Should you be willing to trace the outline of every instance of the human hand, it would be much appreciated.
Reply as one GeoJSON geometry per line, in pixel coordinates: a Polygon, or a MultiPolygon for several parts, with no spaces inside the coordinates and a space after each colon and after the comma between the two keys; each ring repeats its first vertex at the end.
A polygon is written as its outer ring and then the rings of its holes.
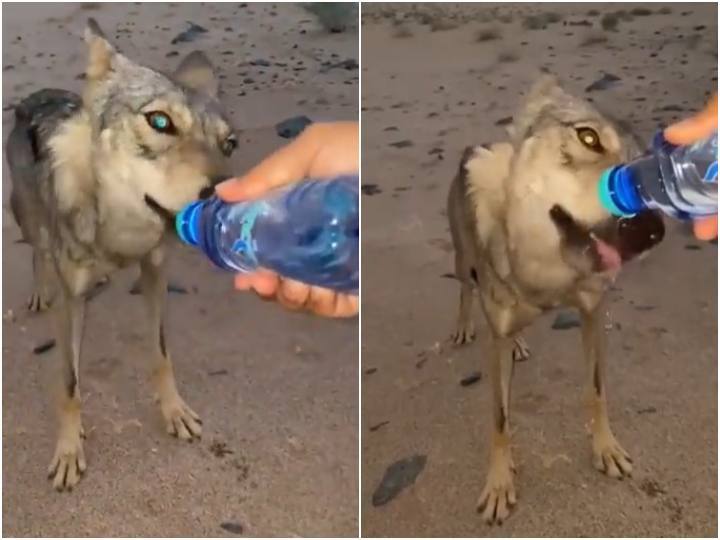
{"type": "MultiPolygon", "coordinates": [[[[294,183],[307,178],[321,179],[356,173],[359,169],[359,127],[357,122],[312,123],[292,142],[274,153],[241,177],[228,180],[218,185],[216,191],[219,197],[228,202],[252,200],[261,197],[276,188],[294,183]]],[[[239,290],[253,290],[263,298],[274,299],[287,308],[293,310],[307,310],[319,315],[329,317],[352,317],[358,313],[358,297],[303,283],[284,277],[265,269],[260,269],[254,273],[235,275],[235,288],[239,290]]]]}
{"type": "MultiPolygon", "coordinates": [[[[691,144],[712,134],[718,129],[718,97],[717,92],[702,112],[690,118],[674,124],[665,129],[664,136],[671,144],[682,145],[691,144]]],[[[718,237],[718,215],[696,220],[693,225],[695,236],[701,240],[711,240],[718,237]]]]}

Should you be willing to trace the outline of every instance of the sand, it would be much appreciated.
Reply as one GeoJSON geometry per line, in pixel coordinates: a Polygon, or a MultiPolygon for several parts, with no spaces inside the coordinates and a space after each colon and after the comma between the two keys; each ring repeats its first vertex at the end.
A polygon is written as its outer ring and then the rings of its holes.
{"type": "MultiPolygon", "coordinates": [[[[456,318],[459,286],[444,276],[454,268],[444,208],[447,190],[464,147],[504,138],[503,119],[508,118],[542,66],[560,75],[570,90],[627,119],[647,141],[656,128],[703,106],[717,79],[717,6],[710,4],[567,4],[559,5],[365,5],[362,43],[363,181],[367,195],[363,196],[362,403],[362,531],[367,536],[527,536],[717,536],[717,246],[696,242],[681,225],[669,222],[667,240],[644,260],[628,265],[609,297],[610,331],[608,378],[610,417],[616,436],[635,459],[634,477],[619,483],[592,469],[582,390],[585,375],[578,331],[551,331],[554,314],[540,319],[526,334],[533,356],[515,370],[511,416],[519,504],[504,526],[488,528],[475,511],[487,468],[490,388],[485,378],[464,388],[459,381],[476,371],[487,372],[480,342],[455,350],[447,342],[456,318]],[[416,454],[428,456],[417,481],[384,506],[372,507],[371,497],[389,464],[416,454]],[[601,19],[619,9],[642,9],[616,25],[617,31],[601,29],[601,19]],[[608,72],[622,79],[608,90],[585,92],[585,88],[608,72]]],[[[488,338],[482,321],[478,341],[488,338]]]]}
{"type": "MultiPolygon", "coordinates": [[[[144,315],[140,298],[128,294],[135,270],[115,275],[110,289],[94,300],[89,308],[81,374],[88,474],[71,494],[55,494],[45,475],[55,444],[55,419],[44,387],[56,354],[33,355],[32,349],[52,335],[48,315],[30,316],[23,307],[31,289],[29,248],[15,243],[20,233],[7,210],[9,179],[3,163],[3,536],[192,536],[293,536],[353,536],[357,535],[358,447],[357,320],[336,323],[288,313],[251,295],[232,292],[232,277],[215,270],[199,255],[179,248],[170,265],[171,280],[187,289],[187,294],[170,294],[167,337],[182,395],[204,419],[203,441],[188,446],[167,436],[151,394],[141,343],[144,315]]],[[[339,34],[326,34],[308,12],[292,5],[188,4],[92,4],[81,6],[70,4],[4,4],[3,9],[3,133],[6,138],[12,123],[11,105],[31,91],[50,86],[80,90],[85,56],[82,32],[86,17],[95,16],[112,39],[127,56],[164,70],[174,69],[182,55],[200,47],[218,67],[229,113],[240,133],[234,164],[239,174],[284,141],[275,135],[274,123],[301,113],[315,120],[357,118],[358,69],[321,71],[323,64],[358,58],[358,28],[339,34]],[[209,30],[196,42],[171,45],[171,40],[186,27],[189,20],[209,30]],[[246,65],[259,58],[270,61],[271,67],[246,65]]]]}

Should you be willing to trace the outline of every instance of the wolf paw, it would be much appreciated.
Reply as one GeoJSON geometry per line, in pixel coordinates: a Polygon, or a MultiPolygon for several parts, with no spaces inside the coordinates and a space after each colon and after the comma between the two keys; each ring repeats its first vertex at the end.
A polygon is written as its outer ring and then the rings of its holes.
{"type": "Polygon", "coordinates": [[[512,354],[513,361],[518,362],[522,362],[527,361],[530,357],[530,350],[526,342],[523,337],[519,337],[514,340],[514,346],[512,354]]]}
{"type": "Polygon", "coordinates": [[[474,323],[471,321],[467,322],[458,324],[458,327],[456,331],[451,337],[452,341],[455,346],[461,346],[467,344],[471,342],[475,339],[475,334],[474,323]]]}
{"type": "Polygon", "coordinates": [[[490,525],[495,523],[501,525],[508,517],[512,508],[517,501],[513,480],[514,466],[508,452],[493,458],[487,477],[486,482],[478,502],[477,511],[482,514],[483,520],[490,525]]]}
{"type": "Polygon", "coordinates": [[[27,309],[32,312],[39,312],[46,311],[50,305],[50,301],[43,295],[37,292],[33,292],[33,294],[29,298],[27,302],[27,309]]]}
{"type": "Polygon", "coordinates": [[[202,422],[198,414],[193,411],[184,401],[179,395],[175,394],[175,396],[166,400],[161,403],[161,410],[166,423],[166,428],[168,433],[183,440],[191,441],[195,438],[201,438],[202,427],[202,422]]]}
{"type": "Polygon", "coordinates": [[[82,475],[86,469],[86,462],[83,447],[82,440],[84,433],[82,426],[74,427],[61,428],[61,432],[58,440],[53,458],[48,468],[48,477],[52,480],[54,488],[58,491],[72,491],[73,487],[78,483],[82,475]]]}
{"type": "Polygon", "coordinates": [[[620,479],[631,476],[632,470],[632,459],[617,441],[610,431],[596,435],[593,440],[593,463],[595,468],[613,478],[620,479]]]}

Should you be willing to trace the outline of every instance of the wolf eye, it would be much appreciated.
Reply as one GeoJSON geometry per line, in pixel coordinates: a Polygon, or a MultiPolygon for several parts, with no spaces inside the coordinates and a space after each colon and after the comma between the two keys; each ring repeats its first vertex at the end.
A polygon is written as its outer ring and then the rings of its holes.
{"type": "Polygon", "coordinates": [[[603,150],[598,133],[591,128],[584,127],[576,129],[576,133],[579,140],[583,145],[592,150],[596,152],[602,152],[603,150]]]}
{"type": "Polygon", "coordinates": [[[234,134],[230,134],[221,144],[221,149],[222,153],[226,156],[230,156],[235,149],[237,148],[238,144],[237,138],[234,134]]]}
{"type": "Polygon", "coordinates": [[[151,112],[145,113],[146,120],[151,127],[158,132],[171,135],[177,133],[177,131],[170,117],[166,113],[159,111],[153,111],[151,112]]]}

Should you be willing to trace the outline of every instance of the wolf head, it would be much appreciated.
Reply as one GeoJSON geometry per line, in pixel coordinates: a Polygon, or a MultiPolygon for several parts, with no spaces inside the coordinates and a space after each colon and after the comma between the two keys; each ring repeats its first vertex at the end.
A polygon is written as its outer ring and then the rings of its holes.
{"type": "Polygon", "coordinates": [[[536,232],[545,231],[549,237],[559,238],[568,263],[584,272],[617,270],[622,262],[650,249],[662,239],[664,232],[661,217],[653,213],[626,220],[616,220],[604,209],[598,195],[598,180],[605,169],[635,157],[640,151],[633,137],[616,123],[586,102],[565,92],[554,77],[544,75],[533,87],[516,117],[510,132],[515,150],[509,182],[508,215],[536,227],[536,232]]]}
{"type": "Polygon", "coordinates": [[[218,84],[209,61],[201,52],[194,52],[184,59],[174,73],[167,75],[134,62],[122,54],[108,41],[95,21],[90,19],[84,33],[89,52],[83,106],[89,117],[92,133],[91,158],[96,177],[102,190],[116,193],[126,199],[135,198],[150,200],[157,207],[174,213],[187,203],[198,198],[222,173],[223,160],[237,147],[237,140],[218,100],[218,84]]]}

